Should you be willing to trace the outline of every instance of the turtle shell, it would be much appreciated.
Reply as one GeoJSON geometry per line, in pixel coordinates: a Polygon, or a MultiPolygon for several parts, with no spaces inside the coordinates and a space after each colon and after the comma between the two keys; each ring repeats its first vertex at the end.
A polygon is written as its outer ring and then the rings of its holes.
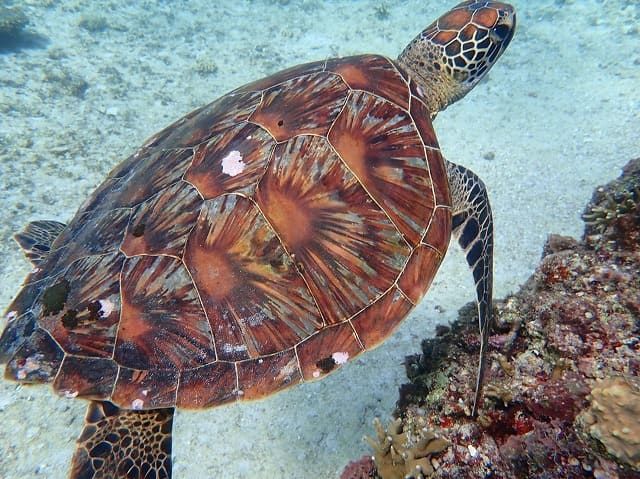
{"type": "Polygon", "coordinates": [[[239,399],[259,398],[305,380],[317,379],[385,339],[411,310],[427,290],[446,251],[451,233],[450,195],[444,164],[421,93],[393,61],[381,56],[365,55],[312,63],[289,69],[241,88],[189,114],[148,140],[137,152],[117,167],[87,200],[52,245],[50,254],[40,263],[8,310],[10,321],[4,336],[15,340],[4,349],[11,352],[6,375],[20,381],[51,382],[57,392],[66,396],[108,400],[123,408],[208,407],[239,399]]]}

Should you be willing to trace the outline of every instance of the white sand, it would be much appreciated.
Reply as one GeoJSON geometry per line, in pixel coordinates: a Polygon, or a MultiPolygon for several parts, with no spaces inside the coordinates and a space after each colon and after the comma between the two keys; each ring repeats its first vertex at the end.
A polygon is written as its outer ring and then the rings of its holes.
{"type": "MultiPolygon", "coordinates": [[[[153,2],[103,1],[100,9],[90,10],[83,1],[15,0],[25,8],[31,20],[29,31],[40,36],[41,47],[0,54],[0,171],[2,223],[0,229],[0,305],[7,306],[29,268],[9,236],[30,219],[49,218],[66,221],[107,172],[151,134],[183,114],[248,81],[293,64],[338,55],[374,52],[396,56],[408,41],[450,5],[449,1],[385,0],[389,15],[385,20],[375,16],[376,1],[259,1],[219,2],[199,1],[153,2]],[[82,100],[65,90],[64,76],[83,78],[89,86],[82,100]],[[94,34],[78,26],[82,19],[104,17],[109,28],[94,34]],[[214,62],[219,67],[215,74],[198,74],[196,66],[214,62]]],[[[636,0],[521,0],[519,7],[519,28],[512,45],[484,83],[458,105],[440,115],[435,124],[446,156],[477,171],[490,187],[496,224],[496,298],[515,290],[533,270],[549,232],[580,236],[582,229],[580,214],[594,187],[618,176],[621,165],[640,153],[640,10],[636,0]]],[[[336,478],[346,463],[370,451],[360,437],[373,433],[372,418],[389,416],[404,378],[403,357],[418,351],[421,338],[431,335],[435,324],[454,320],[458,307],[473,299],[472,282],[461,254],[454,246],[425,301],[384,346],[360,358],[321,382],[304,385],[261,402],[234,405],[196,413],[177,413],[174,433],[175,478],[336,478]]],[[[56,398],[48,387],[27,387],[0,382],[0,478],[65,477],[76,437],[82,427],[85,403],[56,398]]]]}

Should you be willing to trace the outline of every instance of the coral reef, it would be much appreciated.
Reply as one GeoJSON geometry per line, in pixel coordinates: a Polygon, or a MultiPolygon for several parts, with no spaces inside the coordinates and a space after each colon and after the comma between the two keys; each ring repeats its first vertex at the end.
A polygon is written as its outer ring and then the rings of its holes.
{"type": "Polygon", "coordinates": [[[340,479],[374,479],[377,477],[376,468],[372,456],[364,456],[359,460],[350,462],[341,474],[340,479]]]}
{"type": "Polygon", "coordinates": [[[598,381],[590,393],[591,405],[589,409],[582,414],[581,418],[591,436],[601,442],[610,454],[618,460],[640,470],[640,382],[636,380],[634,385],[631,378],[623,378],[617,376],[598,381]]]}
{"type": "MultiPolygon", "coordinates": [[[[431,463],[432,471],[421,472],[425,478],[510,478],[534,479],[575,478],[640,479],[640,210],[638,196],[640,189],[640,159],[631,161],[624,169],[620,179],[597,189],[585,213],[586,229],[582,240],[552,235],[546,243],[540,265],[518,293],[494,304],[494,325],[483,402],[479,417],[475,420],[469,417],[479,343],[474,304],[469,304],[460,311],[459,319],[450,326],[438,328],[436,338],[423,340],[422,354],[406,357],[406,369],[410,382],[401,387],[391,431],[415,430],[417,424],[426,431],[438,430],[441,438],[449,443],[431,463]]],[[[381,470],[389,465],[380,458],[381,437],[374,454],[379,476],[386,479],[381,470]]],[[[407,470],[388,477],[415,478],[419,476],[407,470]]]]}
{"type": "Polygon", "coordinates": [[[637,227],[631,229],[636,231],[636,237],[627,239],[622,238],[629,227],[624,219],[632,219],[634,212],[636,219],[640,205],[640,186],[636,180],[640,173],[640,159],[636,159],[629,162],[624,168],[620,179],[605,186],[597,187],[592,199],[588,204],[582,216],[586,224],[585,235],[591,235],[599,233],[605,233],[607,229],[612,229],[613,234],[627,241],[634,238],[638,244],[637,227]]]}
{"type": "Polygon", "coordinates": [[[450,443],[441,437],[437,431],[427,427],[422,416],[410,421],[390,420],[386,430],[376,418],[374,422],[377,434],[377,440],[366,437],[366,439],[375,451],[373,457],[377,470],[378,475],[383,479],[404,479],[408,477],[416,479],[423,479],[432,475],[434,471],[432,460],[433,456],[437,455],[449,447],[450,443]]]}

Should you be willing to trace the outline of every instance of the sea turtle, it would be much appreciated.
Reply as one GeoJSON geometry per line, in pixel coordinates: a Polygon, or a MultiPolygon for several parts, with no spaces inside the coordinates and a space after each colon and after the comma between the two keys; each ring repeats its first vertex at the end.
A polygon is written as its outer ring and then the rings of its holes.
{"type": "Polygon", "coordinates": [[[480,362],[472,414],[477,412],[491,315],[493,234],[491,213],[485,186],[473,172],[442,159],[431,118],[475,87],[508,45],[515,30],[515,12],[509,4],[487,1],[465,1],[438,19],[412,41],[395,61],[380,55],[362,55],[325,60],[294,67],[242,87],[189,114],[157,134],[111,172],[67,225],[54,221],[34,221],[15,237],[35,267],[6,313],[7,324],[0,340],[0,354],[7,378],[27,383],[51,383],[58,394],[91,401],[72,462],[70,478],[167,478],[171,476],[171,436],[174,408],[207,408],[238,400],[260,398],[301,382],[321,378],[364,351],[381,343],[424,296],[444,256],[452,231],[464,250],[476,283],[481,341],[480,362]]]}

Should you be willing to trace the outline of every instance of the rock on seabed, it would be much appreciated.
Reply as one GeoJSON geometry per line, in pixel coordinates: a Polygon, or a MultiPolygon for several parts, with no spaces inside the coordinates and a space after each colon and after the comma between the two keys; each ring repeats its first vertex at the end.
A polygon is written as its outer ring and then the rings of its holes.
{"type": "MultiPolygon", "coordinates": [[[[581,240],[553,235],[548,238],[540,264],[518,293],[494,303],[494,323],[482,409],[477,421],[469,417],[479,345],[474,304],[464,307],[454,325],[439,328],[436,338],[423,340],[422,353],[405,358],[409,383],[402,385],[394,416],[397,420],[395,431],[430,430],[451,444],[429,458],[432,470],[397,477],[540,479],[565,478],[640,479],[640,158],[627,163],[620,178],[596,190],[585,211],[585,234],[581,240]]],[[[341,479],[376,477],[388,479],[406,466],[398,459],[398,471],[389,473],[389,456],[372,461],[366,457],[346,469],[341,479]],[[385,477],[375,470],[375,462],[385,460],[385,477]]]]}

